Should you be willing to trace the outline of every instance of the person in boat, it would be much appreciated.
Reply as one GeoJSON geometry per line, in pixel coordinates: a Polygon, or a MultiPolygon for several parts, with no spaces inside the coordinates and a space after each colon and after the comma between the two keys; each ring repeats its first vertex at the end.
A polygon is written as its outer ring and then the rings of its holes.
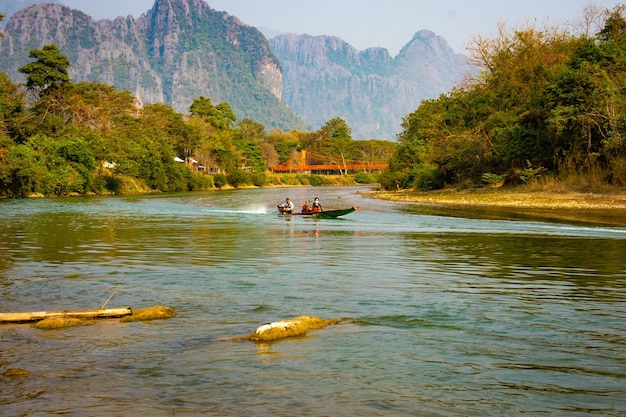
{"type": "Polygon", "coordinates": [[[295,211],[295,207],[292,201],[288,198],[286,198],[285,203],[284,203],[280,205],[281,211],[281,212],[291,214],[295,211]]]}
{"type": "Polygon", "coordinates": [[[313,212],[319,212],[323,211],[323,209],[318,197],[315,197],[312,208],[313,210],[313,212]]]}
{"type": "Polygon", "coordinates": [[[310,202],[310,200],[306,200],[305,204],[302,207],[302,213],[309,213],[313,212],[313,208],[310,202]]]}

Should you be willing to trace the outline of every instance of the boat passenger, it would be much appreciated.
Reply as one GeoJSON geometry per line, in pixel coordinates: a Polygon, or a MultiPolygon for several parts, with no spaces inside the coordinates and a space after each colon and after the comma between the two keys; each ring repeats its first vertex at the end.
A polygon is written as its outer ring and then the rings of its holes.
{"type": "Polygon", "coordinates": [[[282,207],[281,211],[284,213],[292,214],[295,210],[295,207],[292,201],[288,198],[286,198],[285,203],[284,203],[280,206],[282,207]]]}
{"type": "Polygon", "coordinates": [[[311,205],[310,200],[306,200],[305,204],[302,207],[302,213],[309,213],[313,212],[313,208],[311,205]]]}
{"type": "Polygon", "coordinates": [[[318,212],[323,211],[323,209],[320,202],[318,197],[315,197],[313,204],[313,212],[318,212]]]}

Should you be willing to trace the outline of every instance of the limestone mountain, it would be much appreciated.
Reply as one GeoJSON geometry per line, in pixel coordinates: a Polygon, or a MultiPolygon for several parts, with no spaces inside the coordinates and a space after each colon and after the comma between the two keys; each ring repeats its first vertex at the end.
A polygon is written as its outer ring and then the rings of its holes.
{"type": "Polygon", "coordinates": [[[17,11],[32,5],[35,4],[47,2],[48,3],[55,3],[59,4],[62,3],[58,0],[0,0],[0,13],[5,15],[5,19],[0,24],[2,28],[6,25],[6,21],[17,11]]]}
{"type": "Polygon", "coordinates": [[[33,5],[14,13],[8,21],[4,30],[5,37],[0,39],[0,70],[6,72],[16,82],[25,82],[24,76],[17,69],[30,61],[29,51],[54,42],[71,61],[70,75],[74,81],[95,81],[113,85],[120,90],[129,90],[144,103],[165,102],[181,113],[186,113],[194,98],[201,96],[210,97],[214,103],[228,102],[239,119],[246,117],[262,123],[269,129],[276,127],[287,130],[307,127],[302,119],[280,100],[282,92],[282,71],[278,60],[269,47],[267,39],[256,29],[240,22],[236,17],[211,9],[204,0],[156,0],[152,8],[135,20],[132,16],[95,21],[85,13],[57,4],[42,3],[33,5]]]}
{"type": "Polygon", "coordinates": [[[415,110],[423,99],[434,98],[448,91],[461,80],[464,74],[470,69],[464,56],[453,51],[444,39],[429,31],[419,31],[408,44],[404,46],[396,57],[392,58],[385,48],[372,48],[360,52],[337,37],[284,34],[270,39],[270,46],[280,60],[283,70],[283,100],[315,128],[322,125],[331,118],[340,117],[346,120],[351,127],[355,138],[393,139],[400,130],[402,118],[415,110]]]}
{"type": "Polygon", "coordinates": [[[54,42],[73,64],[69,71],[73,81],[94,81],[108,83],[120,90],[129,90],[144,103],[165,102],[184,114],[195,97],[210,97],[214,103],[228,102],[239,119],[246,117],[262,123],[270,130],[275,127],[285,130],[310,128],[317,129],[333,118],[340,117],[348,121],[355,139],[393,139],[401,129],[402,118],[417,109],[422,99],[433,98],[450,90],[470,68],[464,56],[454,52],[444,39],[429,31],[419,31],[394,58],[384,48],[370,48],[360,52],[337,37],[281,34],[268,41],[257,29],[244,24],[234,16],[211,9],[205,0],[155,0],[153,7],[137,19],[130,16],[96,21],[84,13],[58,4],[36,4],[16,11],[17,6],[43,2],[40,0],[0,0],[0,6],[13,7],[6,14],[10,16],[4,29],[5,37],[0,39],[0,70],[8,73],[15,82],[25,82],[24,75],[16,70],[30,60],[29,51],[54,42]]]}

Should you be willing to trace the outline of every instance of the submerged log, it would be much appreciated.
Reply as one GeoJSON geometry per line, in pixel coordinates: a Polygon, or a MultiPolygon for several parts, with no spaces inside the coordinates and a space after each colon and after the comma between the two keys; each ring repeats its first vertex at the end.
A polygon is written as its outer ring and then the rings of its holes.
{"type": "Polygon", "coordinates": [[[82,318],[86,319],[107,318],[121,317],[133,314],[132,310],[129,306],[125,308],[122,308],[95,310],[74,310],[52,311],[29,312],[15,313],[0,313],[0,323],[17,323],[34,322],[49,318],[82,318]]]}

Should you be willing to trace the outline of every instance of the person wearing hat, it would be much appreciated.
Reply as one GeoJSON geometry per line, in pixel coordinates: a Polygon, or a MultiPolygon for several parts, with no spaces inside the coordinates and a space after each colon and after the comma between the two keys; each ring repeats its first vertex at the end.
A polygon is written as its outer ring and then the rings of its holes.
{"type": "Polygon", "coordinates": [[[302,213],[310,213],[314,210],[313,209],[311,205],[310,200],[306,200],[305,204],[302,207],[302,213]]]}
{"type": "Polygon", "coordinates": [[[284,213],[288,213],[291,214],[295,211],[295,207],[292,201],[288,198],[286,198],[285,203],[282,205],[284,210],[283,211],[284,213]]]}

